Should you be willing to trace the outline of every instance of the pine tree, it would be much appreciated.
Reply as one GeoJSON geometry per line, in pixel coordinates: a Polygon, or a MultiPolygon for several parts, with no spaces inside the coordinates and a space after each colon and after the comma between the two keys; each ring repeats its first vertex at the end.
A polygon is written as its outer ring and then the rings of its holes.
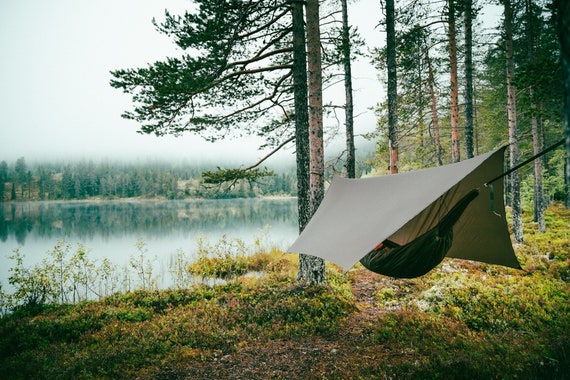
{"type": "MultiPolygon", "coordinates": [[[[516,91],[514,83],[514,75],[513,26],[513,14],[511,0],[502,0],[504,8],[505,55],[506,59],[507,106],[508,122],[510,161],[511,169],[517,165],[519,158],[518,132],[516,102],[516,91]]],[[[523,243],[522,209],[520,190],[521,185],[519,171],[514,171],[510,176],[510,183],[513,231],[513,235],[516,242],[523,243]]]]}

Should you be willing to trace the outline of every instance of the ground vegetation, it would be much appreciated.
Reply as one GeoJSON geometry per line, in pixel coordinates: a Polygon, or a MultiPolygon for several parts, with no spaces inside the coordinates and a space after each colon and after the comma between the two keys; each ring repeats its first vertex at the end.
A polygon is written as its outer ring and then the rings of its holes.
{"type": "Polygon", "coordinates": [[[224,282],[183,284],[167,290],[143,289],[115,293],[100,299],[76,303],[36,302],[21,305],[0,319],[0,376],[7,379],[50,378],[230,379],[343,379],[412,378],[487,379],[491,378],[566,379],[570,370],[570,304],[569,213],[559,202],[545,210],[546,232],[540,233],[530,211],[525,213],[525,242],[514,247],[524,271],[459,260],[446,260],[428,275],[415,279],[398,280],[372,273],[358,265],[346,273],[327,263],[327,285],[299,286],[295,279],[297,257],[269,249],[247,254],[245,258],[239,245],[228,241],[204,246],[203,261],[190,267],[189,274],[225,277],[224,282]],[[244,276],[244,265],[259,274],[244,276]]]}

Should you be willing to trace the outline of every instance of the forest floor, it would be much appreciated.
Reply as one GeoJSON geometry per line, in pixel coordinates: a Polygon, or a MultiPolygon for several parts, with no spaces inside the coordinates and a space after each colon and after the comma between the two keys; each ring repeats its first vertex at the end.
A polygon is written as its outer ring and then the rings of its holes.
{"type": "MultiPolygon", "coordinates": [[[[417,295],[418,285],[414,280],[402,280],[385,277],[361,268],[349,273],[356,310],[340,323],[340,329],[331,337],[310,336],[288,339],[252,341],[235,352],[201,362],[179,362],[177,368],[164,368],[149,378],[156,379],[241,379],[415,379],[438,378],[463,379],[507,379],[511,378],[530,379],[570,379],[570,374],[565,371],[570,363],[567,342],[550,343],[561,347],[563,360],[537,357],[524,352],[520,358],[509,358],[509,350],[503,353],[506,357],[504,367],[497,363],[504,359],[495,357],[494,349],[486,349],[477,334],[472,335],[466,328],[446,324],[433,326],[428,323],[426,334],[422,337],[425,328],[422,316],[410,323],[409,318],[395,319],[403,322],[402,326],[390,322],[390,315],[401,313],[406,314],[406,301],[379,302],[378,295],[382,288],[396,289],[412,298],[417,295]],[[388,335],[383,341],[378,339],[380,326],[387,323],[387,329],[402,329],[402,334],[388,335]],[[471,357],[470,343],[460,344],[455,353],[453,341],[461,336],[458,340],[471,339],[477,347],[471,357]],[[440,360],[440,350],[449,349],[447,360],[440,360]],[[488,354],[489,370],[480,371],[488,354]],[[514,366],[510,360],[529,360],[514,366]],[[410,332],[415,326],[418,332],[410,332]],[[458,335],[454,328],[461,331],[458,335]],[[433,358],[429,353],[433,349],[433,358]],[[446,376],[446,370],[452,368],[446,376]]],[[[508,336],[503,343],[516,350],[516,345],[523,344],[508,336]]],[[[490,346],[500,346],[500,342],[490,341],[490,346]]],[[[466,271],[461,265],[454,270],[466,271]]],[[[454,268],[453,263],[446,268],[454,268]]]]}
{"type": "Polygon", "coordinates": [[[358,310],[348,316],[333,339],[329,339],[315,336],[299,337],[259,342],[240,349],[236,352],[201,363],[191,362],[188,367],[179,367],[175,369],[165,369],[152,377],[158,379],[300,379],[318,379],[341,378],[343,373],[351,373],[356,361],[359,367],[368,362],[371,367],[375,367],[375,362],[389,360],[393,354],[370,342],[369,338],[373,333],[373,326],[387,309],[378,307],[375,295],[385,278],[365,269],[350,272],[353,284],[352,288],[358,310]]]}
{"type": "MultiPolygon", "coordinates": [[[[554,204],[547,212],[547,233],[539,233],[527,213],[525,224],[525,243],[516,246],[515,251],[524,271],[480,263],[448,259],[425,276],[413,279],[395,279],[375,274],[358,265],[345,274],[334,265],[327,265],[328,286],[305,286],[297,282],[294,256],[276,252],[251,256],[249,261],[264,262],[265,276],[253,278],[240,277],[222,285],[164,290],[144,290],[114,294],[97,301],[68,305],[24,305],[0,318],[0,379],[58,379],[287,379],[570,379],[570,210],[554,204]]],[[[219,262],[205,261],[206,265],[231,264],[236,260],[230,257],[219,262]]],[[[31,273],[29,280],[38,280],[38,274],[31,273]]]]}

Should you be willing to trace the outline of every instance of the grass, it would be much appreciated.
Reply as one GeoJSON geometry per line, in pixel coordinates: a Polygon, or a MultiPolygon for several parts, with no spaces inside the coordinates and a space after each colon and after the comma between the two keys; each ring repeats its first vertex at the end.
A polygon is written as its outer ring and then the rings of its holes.
{"type": "Polygon", "coordinates": [[[301,287],[295,280],[296,265],[295,256],[273,251],[242,255],[241,247],[225,246],[237,254],[209,256],[203,253],[202,262],[189,268],[196,274],[225,276],[229,281],[221,286],[195,285],[189,289],[132,291],[73,305],[38,305],[20,308],[0,319],[0,379],[95,379],[138,378],[144,379],[221,378],[279,379],[292,378],[316,379],[445,378],[565,379],[570,377],[570,328],[569,211],[556,204],[547,210],[547,232],[541,235],[525,214],[525,243],[515,248],[525,272],[484,264],[448,260],[426,276],[410,280],[398,280],[372,274],[358,266],[346,274],[334,266],[327,266],[328,286],[301,287]],[[239,277],[246,269],[264,271],[261,277],[239,277]]]}

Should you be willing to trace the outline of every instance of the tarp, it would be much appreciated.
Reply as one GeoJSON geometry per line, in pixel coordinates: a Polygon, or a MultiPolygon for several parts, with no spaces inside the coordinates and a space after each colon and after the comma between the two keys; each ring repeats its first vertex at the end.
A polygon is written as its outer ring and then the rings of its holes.
{"type": "Polygon", "coordinates": [[[288,251],[316,256],[335,263],[347,270],[386,240],[403,246],[434,228],[460,200],[473,190],[478,190],[478,196],[471,201],[453,227],[453,241],[445,257],[471,260],[517,268],[521,268],[513,250],[507,225],[503,200],[503,179],[499,178],[489,186],[484,186],[487,182],[502,174],[505,147],[455,164],[392,175],[359,179],[334,178],[315,214],[288,251]]]}

